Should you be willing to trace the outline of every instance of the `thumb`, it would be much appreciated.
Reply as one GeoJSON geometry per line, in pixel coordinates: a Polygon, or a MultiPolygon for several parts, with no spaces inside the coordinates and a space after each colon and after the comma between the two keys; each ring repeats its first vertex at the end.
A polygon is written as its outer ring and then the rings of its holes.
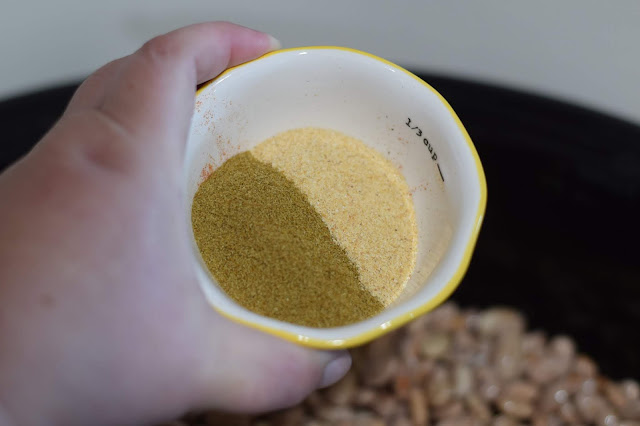
{"type": "Polygon", "coordinates": [[[208,353],[213,357],[204,363],[205,369],[199,378],[200,397],[193,408],[211,408],[233,412],[253,413],[271,411],[295,405],[316,389],[331,385],[344,376],[351,366],[351,357],[347,351],[323,351],[307,348],[232,322],[211,311],[216,338],[212,340],[208,353]],[[215,406],[211,407],[213,401],[215,406]]]}
{"type": "Polygon", "coordinates": [[[88,78],[80,87],[71,101],[60,124],[66,124],[72,134],[65,134],[54,143],[91,153],[90,158],[102,165],[107,164],[116,169],[132,169],[144,175],[157,170],[181,171],[183,148],[187,137],[193,111],[197,84],[215,77],[227,68],[250,60],[279,47],[277,40],[267,34],[225,22],[209,22],[184,27],[151,40],[133,54],[109,63],[88,78]],[[96,127],[103,130],[96,133],[96,127]]]}

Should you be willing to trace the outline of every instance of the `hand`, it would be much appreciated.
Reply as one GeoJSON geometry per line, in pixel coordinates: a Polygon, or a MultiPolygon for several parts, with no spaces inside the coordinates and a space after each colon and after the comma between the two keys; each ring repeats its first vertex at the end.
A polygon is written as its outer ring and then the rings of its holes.
{"type": "Polygon", "coordinates": [[[182,177],[183,153],[193,109],[196,84],[211,79],[228,67],[250,60],[276,47],[269,35],[226,23],[207,23],[187,27],[149,41],[138,52],[102,67],[81,85],[59,122],[28,155],[0,176],[0,421],[24,425],[148,424],[176,417],[187,410],[207,408],[245,412],[265,411],[295,404],[313,390],[337,381],[350,366],[348,353],[312,351],[225,320],[207,304],[196,283],[183,210],[184,196],[182,177]]]}

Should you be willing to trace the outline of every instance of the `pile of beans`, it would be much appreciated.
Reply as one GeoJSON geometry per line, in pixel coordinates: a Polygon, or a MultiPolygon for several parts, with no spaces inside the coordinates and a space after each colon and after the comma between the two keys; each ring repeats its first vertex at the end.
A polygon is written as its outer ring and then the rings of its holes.
{"type": "Polygon", "coordinates": [[[576,353],[575,343],[565,335],[548,338],[541,332],[526,332],[524,318],[516,311],[505,308],[494,308],[483,311],[461,310],[450,302],[407,326],[353,351],[354,366],[345,378],[330,388],[313,393],[302,404],[286,410],[256,417],[210,413],[191,416],[171,426],[244,425],[266,426],[323,425],[355,426],[404,425],[477,426],[485,425],[512,426],[524,424],[557,426],[564,424],[614,426],[640,426],[640,386],[633,380],[614,382],[599,374],[596,364],[585,355],[576,353]]]}

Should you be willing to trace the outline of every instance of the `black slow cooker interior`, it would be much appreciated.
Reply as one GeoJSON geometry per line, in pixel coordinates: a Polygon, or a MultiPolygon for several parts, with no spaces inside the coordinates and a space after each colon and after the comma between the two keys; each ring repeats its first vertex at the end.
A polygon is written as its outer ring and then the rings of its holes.
{"type": "MultiPolygon", "coordinates": [[[[580,350],[593,356],[605,374],[618,378],[629,377],[640,378],[640,345],[635,339],[640,318],[640,127],[611,117],[564,103],[512,90],[466,81],[418,73],[447,99],[459,115],[475,143],[486,172],[489,194],[487,214],[472,263],[463,282],[452,298],[461,305],[483,307],[499,304],[516,307],[526,314],[531,328],[542,329],[551,334],[564,333],[576,338],[580,350]]],[[[76,85],[70,84],[0,102],[0,131],[3,137],[0,159],[0,171],[26,153],[60,116],[76,85]]]]}

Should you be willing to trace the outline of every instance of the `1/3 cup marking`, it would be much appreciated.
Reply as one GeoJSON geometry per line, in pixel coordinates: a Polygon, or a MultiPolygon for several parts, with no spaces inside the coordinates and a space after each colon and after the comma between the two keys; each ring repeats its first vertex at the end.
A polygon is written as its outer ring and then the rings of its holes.
{"type": "Polygon", "coordinates": [[[409,117],[406,123],[406,126],[415,131],[415,135],[422,138],[422,142],[427,148],[430,154],[431,159],[435,162],[443,182],[445,181],[443,174],[438,162],[438,156],[433,146],[430,142],[427,137],[423,137],[423,131],[417,126],[412,126],[412,121],[409,117]]]}

